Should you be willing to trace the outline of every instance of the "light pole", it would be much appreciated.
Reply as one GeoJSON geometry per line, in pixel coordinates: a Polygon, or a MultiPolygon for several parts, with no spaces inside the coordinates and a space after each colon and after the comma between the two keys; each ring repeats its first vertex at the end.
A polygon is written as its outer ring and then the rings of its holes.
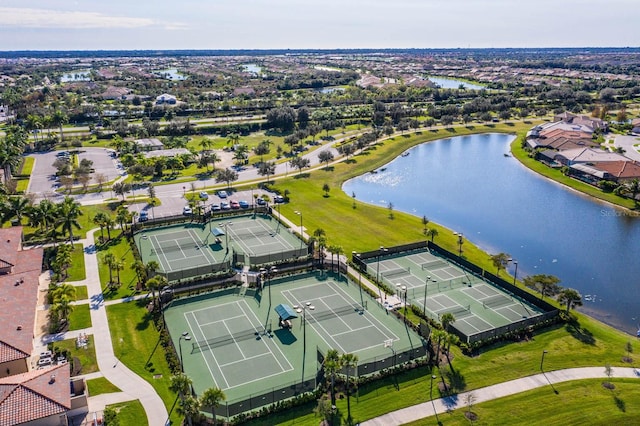
{"type": "Polygon", "coordinates": [[[273,275],[274,274],[278,271],[276,267],[275,266],[271,266],[268,270],[264,268],[260,268],[261,278],[264,284],[264,278],[266,274],[268,290],[269,298],[269,306],[271,306],[271,279],[273,275]]]}
{"type": "Polygon", "coordinates": [[[179,348],[180,362],[181,372],[184,373],[183,360],[181,345],[181,340],[190,341],[191,337],[189,333],[190,332],[184,331],[179,338],[179,348]]]}
{"type": "Polygon", "coordinates": [[[360,265],[355,263],[355,261],[356,257],[360,257],[358,253],[354,251],[352,251],[352,262],[356,267],[358,271],[358,283],[360,292],[361,300],[361,304],[364,305],[363,297],[362,292],[361,276],[361,272],[360,265]]]}
{"type": "Polygon", "coordinates": [[[303,231],[303,216],[301,212],[296,210],[297,211],[294,211],[295,214],[300,216],[300,234],[301,244],[301,248],[302,250],[303,240],[304,242],[303,231]]]}
{"type": "Polygon", "coordinates": [[[383,247],[385,246],[380,246],[378,253],[377,259],[376,276],[376,280],[379,284],[380,279],[379,276],[380,258],[382,254],[383,253],[389,250],[383,247]]]}
{"type": "Polygon", "coordinates": [[[401,285],[401,290],[404,296],[404,307],[405,315],[406,317],[407,309],[407,288],[405,285],[401,285]]]}
{"type": "Polygon", "coordinates": [[[545,355],[548,351],[547,350],[543,350],[540,365],[540,371],[544,373],[543,367],[543,363],[544,361],[545,355]]]}
{"type": "Polygon", "coordinates": [[[517,260],[513,260],[513,262],[515,266],[514,278],[513,283],[514,287],[516,285],[517,277],[518,266],[518,262],[517,260]]]}
{"type": "Polygon", "coordinates": [[[458,240],[459,252],[459,257],[461,257],[462,253],[463,235],[463,233],[454,232],[454,236],[457,236],[458,240]]]}
{"type": "Polygon", "coordinates": [[[427,296],[428,284],[431,280],[431,276],[427,276],[426,278],[425,287],[424,299],[423,310],[426,319],[426,302],[427,296]]]}
{"type": "Polygon", "coordinates": [[[229,243],[228,230],[228,226],[232,225],[232,223],[231,222],[227,222],[223,224],[223,225],[225,229],[225,245],[227,255],[229,251],[229,243]]]}

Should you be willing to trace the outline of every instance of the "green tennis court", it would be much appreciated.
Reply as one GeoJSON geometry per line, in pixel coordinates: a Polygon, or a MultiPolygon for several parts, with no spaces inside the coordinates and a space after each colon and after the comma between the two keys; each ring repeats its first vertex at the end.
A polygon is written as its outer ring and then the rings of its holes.
{"type": "Polygon", "coordinates": [[[224,390],[229,403],[305,381],[313,381],[320,367],[317,352],[324,353],[329,349],[336,349],[341,353],[354,353],[364,362],[374,359],[386,359],[397,352],[425,347],[422,338],[381,307],[354,283],[339,277],[318,273],[309,273],[271,280],[261,291],[252,288],[243,293],[235,288],[199,296],[174,300],[165,311],[165,319],[176,348],[181,349],[185,372],[193,380],[195,392],[199,394],[209,387],[216,386],[224,390]],[[281,324],[274,307],[285,303],[296,316],[281,324]],[[184,332],[188,332],[191,340],[187,341],[182,337],[184,332]]]}
{"type": "Polygon", "coordinates": [[[466,271],[445,259],[424,249],[410,252],[370,258],[367,262],[367,269],[370,274],[378,277],[391,288],[395,289],[401,301],[406,296],[408,302],[424,309],[425,313],[437,321],[445,313],[452,313],[456,321],[451,325],[467,337],[483,333],[527,319],[538,317],[545,313],[542,309],[517,297],[496,285],[466,271]]]}

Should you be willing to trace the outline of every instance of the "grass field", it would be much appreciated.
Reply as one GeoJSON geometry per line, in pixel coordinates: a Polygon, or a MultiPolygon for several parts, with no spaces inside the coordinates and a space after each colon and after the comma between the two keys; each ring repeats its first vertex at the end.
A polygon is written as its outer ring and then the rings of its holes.
{"type": "Polygon", "coordinates": [[[116,404],[106,406],[112,408],[117,412],[117,418],[120,425],[134,425],[139,426],[148,425],[146,414],[142,405],[139,400],[132,401],[116,404]]]}
{"type": "Polygon", "coordinates": [[[67,271],[67,281],[80,281],[86,279],[85,263],[84,258],[84,252],[82,244],[74,244],[73,249],[71,253],[71,263],[67,271]]]}
{"type": "MultiPolygon", "coordinates": [[[[640,387],[635,379],[613,379],[609,381],[615,385],[615,390],[609,390],[602,386],[602,379],[561,383],[554,385],[559,394],[554,393],[547,387],[525,392],[515,395],[471,406],[471,411],[477,415],[474,425],[505,425],[514,426],[545,425],[631,425],[640,423],[640,387]]],[[[438,415],[441,423],[450,426],[471,424],[464,414],[470,409],[466,408],[438,415]]],[[[431,417],[407,424],[410,426],[423,426],[435,424],[435,418],[431,417]]]]}
{"type": "Polygon", "coordinates": [[[99,377],[94,379],[90,379],[86,381],[89,393],[89,396],[96,396],[102,394],[120,392],[122,391],[116,386],[112,384],[109,380],[104,377],[99,377]]]}
{"type": "Polygon", "coordinates": [[[69,316],[69,330],[79,330],[91,327],[92,324],[90,314],[90,307],[87,303],[82,305],[75,305],[72,312],[69,316]]]}
{"type": "Polygon", "coordinates": [[[93,335],[89,335],[89,344],[84,348],[76,348],[76,339],[71,339],[55,342],[53,346],[68,350],[70,351],[72,357],[77,357],[80,361],[82,365],[82,369],[80,374],[86,374],[99,371],[95,351],[95,346],[93,342],[93,335]]]}
{"type": "MultiPolygon", "coordinates": [[[[164,351],[159,342],[159,335],[152,322],[150,315],[147,310],[145,301],[139,301],[108,306],[107,311],[113,346],[116,357],[133,371],[151,384],[162,399],[169,412],[177,396],[169,390],[171,373],[164,357],[164,351]]],[[[171,419],[174,424],[180,424],[179,417],[174,409],[171,419]]]]}
{"type": "Polygon", "coordinates": [[[88,293],[87,286],[74,286],[76,290],[76,294],[75,299],[76,301],[80,300],[84,300],[88,299],[88,293]]]}
{"type": "MultiPolygon", "coordinates": [[[[108,243],[99,247],[98,254],[99,274],[101,283],[105,298],[109,300],[122,298],[134,295],[136,294],[136,286],[137,280],[135,272],[131,266],[134,262],[134,258],[129,245],[125,237],[120,236],[113,239],[108,243]],[[113,253],[117,259],[121,262],[124,268],[120,271],[120,286],[109,289],[106,288],[109,281],[109,267],[103,263],[104,256],[108,253],[113,253]]],[[[117,276],[116,272],[112,270],[112,277],[114,282],[117,282],[117,276]]]]}

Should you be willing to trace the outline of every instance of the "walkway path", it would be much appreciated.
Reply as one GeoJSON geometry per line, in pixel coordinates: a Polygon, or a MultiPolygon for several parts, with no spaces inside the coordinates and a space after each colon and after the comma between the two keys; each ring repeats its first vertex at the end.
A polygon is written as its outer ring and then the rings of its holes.
{"type": "MultiPolygon", "coordinates": [[[[575,380],[599,378],[603,379],[607,378],[604,367],[586,367],[551,371],[490,386],[459,394],[454,397],[441,398],[402,409],[359,423],[364,426],[387,426],[400,425],[453,410],[466,407],[465,403],[467,395],[472,394],[474,403],[476,404],[546,386],[553,388],[553,384],[575,380]]],[[[633,378],[640,379],[640,370],[633,368],[613,367],[612,372],[612,377],[619,378],[633,378]]]]}

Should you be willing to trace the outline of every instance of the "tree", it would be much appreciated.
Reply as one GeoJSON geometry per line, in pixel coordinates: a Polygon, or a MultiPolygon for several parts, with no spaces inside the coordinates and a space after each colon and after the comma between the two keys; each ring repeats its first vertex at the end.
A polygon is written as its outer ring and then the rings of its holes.
{"type": "Polygon", "coordinates": [[[335,405],[336,401],[335,392],[335,375],[342,368],[341,362],[341,358],[337,350],[333,349],[329,349],[326,354],[324,362],[325,371],[329,374],[331,382],[331,386],[330,390],[331,396],[331,406],[335,405]]]}
{"type": "Polygon", "coordinates": [[[113,190],[115,194],[123,196],[122,197],[122,201],[126,200],[125,199],[125,193],[130,192],[132,187],[130,183],[120,182],[116,182],[112,187],[113,190]]]}
{"type": "Polygon", "coordinates": [[[433,242],[435,237],[437,237],[439,233],[438,233],[437,229],[433,228],[429,228],[425,233],[426,236],[431,238],[432,243],[433,242]]]}
{"type": "Polygon", "coordinates": [[[76,202],[73,198],[66,197],[59,206],[58,210],[59,214],[58,218],[58,223],[61,227],[62,231],[69,234],[69,241],[73,244],[74,237],[73,232],[73,228],[80,229],[82,228],[77,219],[84,214],[80,208],[80,204],[76,202]]]}
{"type": "Polygon", "coordinates": [[[302,170],[310,166],[310,160],[306,158],[302,157],[293,157],[289,162],[290,166],[299,170],[299,174],[301,174],[302,170]]]}
{"type": "Polygon", "coordinates": [[[334,156],[333,153],[327,150],[323,150],[325,151],[321,151],[318,155],[318,159],[321,163],[325,163],[325,169],[328,168],[329,163],[334,160],[334,156]]]}
{"type": "Polygon", "coordinates": [[[270,181],[268,176],[276,174],[275,173],[275,163],[271,162],[261,162],[258,167],[258,171],[257,171],[260,176],[266,176],[267,178],[267,183],[268,185],[270,181]]]}
{"type": "Polygon", "coordinates": [[[344,367],[346,371],[347,380],[346,381],[347,405],[347,410],[348,414],[347,419],[347,424],[351,423],[350,398],[350,369],[357,367],[358,356],[350,353],[348,353],[341,356],[341,363],[344,367]]]}
{"type": "Polygon", "coordinates": [[[155,275],[147,280],[146,283],[147,288],[151,290],[152,294],[152,300],[154,308],[157,306],[157,302],[159,295],[156,298],[156,291],[160,291],[163,288],[168,285],[168,279],[163,275],[155,275]]]}
{"type": "Polygon", "coordinates": [[[453,314],[451,313],[445,313],[440,316],[440,321],[444,330],[449,332],[449,328],[450,324],[454,323],[456,320],[453,314]]]}
{"type": "Polygon", "coordinates": [[[183,410],[183,415],[185,415],[187,422],[190,426],[192,425],[192,417],[193,413],[190,409],[186,409],[191,405],[191,402],[186,402],[188,397],[192,397],[191,392],[192,380],[188,376],[183,373],[179,373],[170,377],[170,384],[169,389],[173,392],[177,393],[180,400],[180,405],[183,410]]]}
{"type": "Polygon", "coordinates": [[[240,135],[236,133],[232,133],[227,136],[227,142],[228,146],[229,144],[234,148],[236,144],[237,145],[240,139],[240,135]]]}
{"type": "Polygon", "coordinates": [[[231,169],[228,168],[223,170],[219,170],[215,177],[216,182],[224,182],[227,184],[227,188],[231,187],[231,183],[237,180],[238,180],[238,173],[235,171],[231,169]]]}
{"type": "Polygon", "coordinates": [[[447,333],[444,331],[439,329],[433,328],[430,337],[431,343],[436,346],[435,351],[435,364],[439,366],[440,359],[440,355],[442,346],[442,342],[445,337],[447,333]]]}
{"type": "Polygon", "coordinates": [[[632,341],[627,341],[625,345],[625,349],[627,353],[626,362],[631,362],[632,360],[630,356],[631,353],[633,353],[633,346],[631,342],[632,341]]]}
{"type": "Polygon", "coordinates": [[[94,216],[93,221],[94,224],[99,226],[100,227],[101,237],[104,241],[104,236],[103,232],[109,218],[109,216],[104,212],[99,212],[94,216]]]}
{"type": "Polygon", "coordinates": [[[560,283],[560,279],[552,275],[541,274],[537,274],[524,278],[523,282],[525,286],[539,291],[543,299],[545,295],[550,296],[556,295],[560,291],[560,287],[558,284],[560,283]]]}
{"type": "Polygon", "coordinates": [[[578,291],[574,289],[570,288],[565,288],[559,292],[558,297],[558,302],[566,305],[566,311],[567,315],[569,314],[571,307],[582,306],[582,297],[578,291]]]}
{"type": "Polygon", "coordinates": [[[323,192],[325,193],[325,197],[327,197],[329,196],[330,188],[328,184],[326,183],[325,183],[322,188],[323,192]]]}
{"type": "Polygon", "coordinates": [[[10,126],[5,129],[5,136],[0,138],[0,167],[2,167],[4,174],[4,183],[8,182],[12,180],[12,170],[17,168],[21,160],[21,156],[29,138],[23,128],[16,126],[10,126]]]}
{"type": "Polygon", "coordinates": [[[256,146],[253,150],[255,155],[261,156],[260,157],[260,163],[263,163],[263,156],[269,154],[270,150],[270,146],[272,143],[269,139],[265,139],[256,146]]]}
{"type": "Polygon", "coordinates": [[[102,262],[104,265],[108,267],[109,275],[109,286],[112,284],[113,280],[113,274],[112,276],[113,266],[116,262],[116,258],[115,255],[111,252],[107,252],[103,257],[102,262]]]}
{"type": "Polygon", "coordinates": [[[215,408],[219,406],[220,402],[226,399],[224,392],[218,388],[207,388],[203,393],[200,399],[200,402],[203,407],[210,407],[213,420],[213,424],[216,425],[217,423],[217,418],[215,412],[215,408]]]}
{"type": "Polygon", "coordinates": [[[147,276],[146,275],[146,267],[143,262],[139,260],[135,260],[131,265],[132,269],[136,272],[136,276],[138,280],[138,286],[142,286],[146,281],[147,276]]]}
{"type": "Polygon", "coordinates": [[[423,215],[422,220],[423,228],[423,232],[426,236],[427,232],[427,226],[429,222],[429,219],[425,216],[427,215],[423,215]]]}
{"type": "Polygon", "coordinates": [[[119,426],[120,424],[118,417],[118,412],[112,407],[106,406],[103,412],[103,416],[104,426],[119,426]]]}
{"type": "Polygon", "coordinates": [[[490,258],[493,264],[496,268],[497,270],[497,275],[498,277],[501,269],[506,269],[507,266],[511,258],[509,254],[500,252],[502,253],[494,254],[496,255],[491,255],[490,258]]]}
{"type": "Polygon", "coordinates": [[[389,217],[390,219],[394,219],[394,215],[393,210],[394,210],[394,206],[392,202],[389,202],[387,206],[387,208],[389,211],[389,217]]]}

